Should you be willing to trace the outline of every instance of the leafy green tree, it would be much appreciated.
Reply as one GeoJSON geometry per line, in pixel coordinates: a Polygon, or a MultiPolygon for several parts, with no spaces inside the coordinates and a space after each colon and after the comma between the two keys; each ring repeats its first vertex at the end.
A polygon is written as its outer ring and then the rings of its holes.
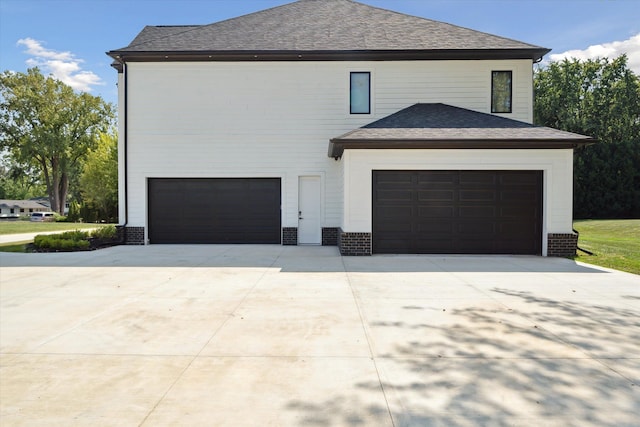
{"type": "Polygon", "coordinates": [[[576,59],[553,62],[536,72],[534,78],[535,91],[534,120],[537,124],[591,136],[598,139],[598,143],[575,151],[574,159],[574,216],[578,218],[597,218],[640,217],[640,79],[627,67],[627,57],[623,55],[615,59],[600,59],[581,61],[576,59]]]}
{"type": "Polygon", "coordinates": [[[51,77],[44,77],[37,68],[31,68],[25,73],[4,71],[0,76],[0,149],[7,150],[12,160],[23,167],[37,169],[45,185],[53,211],[63,214],[64,208],[68,193],[70,180],[79,172],[81,164],[89,151],[96,146],[98,133],[106,130],[113,124],[114,114],[112,105],[104,102],[101,98],[85,93],[75,93],[71,87],[51,77]]]}
{"type": "Polygon", "coordinates": [[[102,133],[99,137],[96,147],[87,155],[79,181],[83,202],[94,208],[98,211],[100,218],[109,221],[117,219],[118,195],[118,165],[117,136],[113,134],[102,133]]]}
{"type": "Polygon", "coordinates": [[[20,166],[15,164],[9,159],[5,157],[0,159],[0,199],[9,199],[20,200],[43,196],[45,194],[45,190],[39,179],[39,172],[31,170],[25,170],[20,166]]]}

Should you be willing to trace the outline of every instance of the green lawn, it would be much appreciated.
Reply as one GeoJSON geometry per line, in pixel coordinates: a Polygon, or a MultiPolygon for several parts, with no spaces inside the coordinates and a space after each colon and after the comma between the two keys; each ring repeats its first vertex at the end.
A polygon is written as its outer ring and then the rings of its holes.
{"type": "Polygon", "coordinates": [[[0,244],[0,252],[5,252],[24,253],[26,249],[26,245],[33,242],[29,241],[24,241],[22,242],[14,242],[2,244],[0,244]]]}
{"type": "Polygon", "coordinates": [[[82,223],[47,222],[14,221],[0,221],[0,235],[27,233],[49,232],[58,231],[63,231],[81,229],[94,228],[106,225],[104,224],[82,223]]]}
{"type": "Polygon", "coordinates": [[[580,232],[578,246],[594,253],[594,255],[588,255],[580,251],[575,259],[579,261],[628,272],[640,275],[640,219],[632,220],[576,220],[573,227],[580,232]]]}

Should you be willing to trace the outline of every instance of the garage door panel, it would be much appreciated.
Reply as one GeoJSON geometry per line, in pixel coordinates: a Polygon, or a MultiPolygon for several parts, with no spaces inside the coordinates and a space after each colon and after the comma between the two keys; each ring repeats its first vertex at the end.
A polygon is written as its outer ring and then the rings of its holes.
{"type": "Polygon", "coordinates": [[[412,248],[412,253],[428,254],[431,253],[455,253],[455,245],[451,238],[434,238],[432,239],[425,239],[416,241],[412,248]]]}
{"type": "Polygon", "coordinates": [[[474,253],[540,254],[542,242],[542,171],[373,171],[373,252],[380,253],[474,253]],[[400,207],[398,202],[384,196],[390,187],[395,191],[407,191],[412,194],[411,203],[404,200],[400,207]],[[410,224],[411,233],[400,233],[404,228],[393,228],[390,224],[410,224]],[[399,234],[393,235],[395,229],[399,234]]]}
{"type": "Polygon", "coordinates": [[[418,217],[425,218],[446,218],[451,217],[454,213],[455,208],[448,206],[422,206],[418,207],[418,217]]]}
{"type": "Polygon", "coordinates": [[[206,178],[201,179],[175,178],[158,178],[148,180],[149,208],[149,238],[152,243],[280,243],[281,228],[280,223],[280,178],[206,178]]]}
{"type": "Polygon", "coordinates": [[[435,185],[449,184],[452,185],[456,183],[456,177],[451,175],[448,171],[417,171],[417,178],[416,182],[420,185],[424,184],[435,185]]]}
{"type": "Polygon", "coordinates": [[[432,237],[439,234],[444,236],[450,235],[453,231],[453,224],[443,224],[433,221],[428,222],[423,222],[419,223],[414,226],[415,232],[419,234],[418,238],[427,238],[432,237]]]}
{"type": "Polygon", "coordinates": [[[495,242],[482,238],[463,238],[458,240],[456,250],[457,253],[468,254],[487,253],[491,253],[495,251],[495,242]]]}
{"type": "Polygon", "coordinates": [[[495,223],[476,221],[472,221],[468,222],[462,222],[458,223],[455,229],[459,234],[469,234],[474,235],[474,240],[478,236],[483,236],[487,238],[490,238],[495,235],[497,228],[495,223]]]}
{"type": "Polygon", "coordinates": [[[459,209],[459,218],[495,218],[496,214],[496,206],[461,206],[459,209]]]}
{"type": "Polygon", "coordinates": [[[379,232],[381,236],[385,236],[393,238],[401,234],[408,235],[413,232],[413,228],[411,222],[398,222],[396,223],[386,224],[385,226],[380,228],[379,232]]]}
{"type": "Polygon", "coordinates": [[[505,219],[512,218],[516,219],[528,218],[532,219],[536,218],[538,214],[534,208],[529,206],[518,206],[514,207],[509,206],[505,207],[500,207],[500,217],[505,219]]]}
{"type": "Polygon", "coordinates": [[[481,201],[488,202],[492,203],[496,201],[498,196],[495,191],[489,190],[459,190],[459,198],[460,202],[474,201],[481,201]]]}
{"type": "Polygon", "coordinates": [[[516,190],[511,191],[500,191],[500,200],[504,202],[520,202],[524,204],[533,206],[533,203],[537,201],[540,196],[540,194],[528,187],[529,188],[520,188],[516,190]]]}
{"type": "Polygon", "coordinates": [[[393,202],[398,201],[402,201],[411,202],[413,195],[412,191],[408,190],[398,189],[393,189],[389,190],[378,190],[377,196],[379,200],[383,200],[393,202]]]}
{"type": "Polygon", "coordinates": [[[516,241],[520,241],[525,240],[530,241],[532,237],[530,230],[522,227],[516,223],[502,223],[498,225],[497,231],[497,235],[500,240],[510,241],[512,240],[516,241]]]}
{"type": "Polygon", "coordinates": [[[466,186],[475,187],[484,187],[488,185],[492,185],[496,183],[496,176],[491,174],[487,174],[486,171],[459,171],[459,182],[462,188],[466,186]]]}
{"type": "Polygon", "coordinates": [[[398,187],[402,188],[409,184],[411,184],[413,177],[402,173],[392,173],[383,175],[378,178],[381,184],[387,184],[391,186],[395,185],[398,187]]]}
{"type": "Polygon", "coordinates": [[[377,210],[378,215],[385,217],[390,217],[409,220],[413,217],[413,206],[380,206],[377,210]]]}
{"type": "Polygon", "coordinates": [[[499,181],[502,186],[516,186],[520,185],[529,186],[536,186],[539,180],[538,174],[534,174],[530,173],[532,171],[509,171],[509,174],[504,174],[499,176],[499,181]]]}
{"type": "Polygon", "coordinates": [[[427,189],[425,190],[418,190],[417,193],[419,202],[423,202],[427,201],[431,202],[446,201],[453,201],[455,197],[455,192],[452,190],[431,190],[427,189]]]}

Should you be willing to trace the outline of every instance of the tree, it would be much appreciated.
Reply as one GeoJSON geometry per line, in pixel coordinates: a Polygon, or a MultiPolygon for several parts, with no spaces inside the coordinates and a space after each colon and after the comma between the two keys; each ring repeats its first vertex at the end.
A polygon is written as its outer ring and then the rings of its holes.
{"type": "Polygon", "coordinates": [[[0,75],[0,148],[8,151],[9,155],[15,163],[26,168],[32,167],[38,170],[45,185],[53,211],[63,214],[70,181],[74,174],[79,173],[81,163],[89,151],[96,145],[99,132],[108,130],[114,119],[113,107],[98,97],[85,93],[75,93],[72,88],[53,78],[43,76],[37,68],[32,68],[23,73],[6,71],[0,75]]]}
{"type": "Polygon", "coordinates": [[[118,196],[118,165],[117,136],[113,134],[102,133],[95,148],[87,155],[79,181],[83,202],[93,207],[98,210],[100,218],[109,221],[113,221],[117,218],[118,196]]]}
{"type": "Polygon", "coordinates": [[[597,218],[640,217],[640,79],[627,67],[627,57],[623,55],[613,60],[601,59],[582,61],[576,59],[550,63],[547,67],[539,69],[534,76],[535,93],[534,120],[536,124],[591,136],[598,139],[598,143],[576,151],[574,155],[574,216],[578,218],[597,218]]]}
{"type": "Polygon", "coordinates": [[[41,183],[37,171],[29,170],[24,170],[21,166],[14,163],[6,155],[0,157],[0,199],[12,199],[19,200],[32,198],[41,196],[45,194],[44,187],[41,183]]]}

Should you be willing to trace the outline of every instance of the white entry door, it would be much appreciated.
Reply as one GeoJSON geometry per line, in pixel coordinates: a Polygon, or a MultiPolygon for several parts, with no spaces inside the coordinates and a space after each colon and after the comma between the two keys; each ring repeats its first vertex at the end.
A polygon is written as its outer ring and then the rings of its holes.
{"type": "Polygon", "coordinates": [[[299,220],[298,225],[298,244],[321,244],[322,235],[321,232],[321,181],[319,176],[301,176],[299,179],[299,207],[298,216],[299,220]]]}

